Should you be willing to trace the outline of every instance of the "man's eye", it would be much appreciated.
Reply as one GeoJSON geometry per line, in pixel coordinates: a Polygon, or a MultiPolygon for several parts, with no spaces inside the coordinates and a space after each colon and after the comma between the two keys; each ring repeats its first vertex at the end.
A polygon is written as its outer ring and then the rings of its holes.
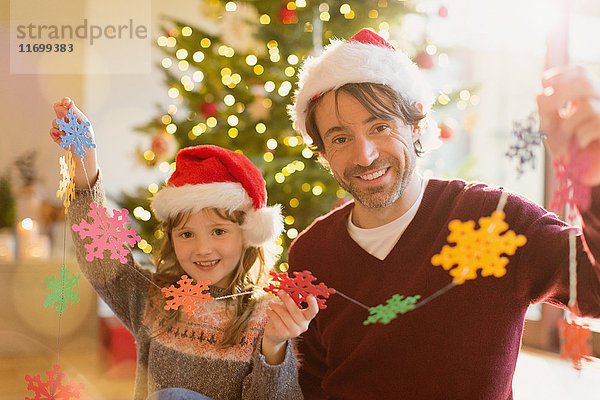
{"type": "Polygon", "coordinates": [[[378,125],[375,129],[377,132],[381,133],[386,131],[390,129],[388,125],[378,125]]]}
{"type": "Polygon", "coordinates": [[[346,143],[347,139],[344,137],[338,137],[336,138],[335,138],[331,141],[335,144],[341,144],[346,143]]]}

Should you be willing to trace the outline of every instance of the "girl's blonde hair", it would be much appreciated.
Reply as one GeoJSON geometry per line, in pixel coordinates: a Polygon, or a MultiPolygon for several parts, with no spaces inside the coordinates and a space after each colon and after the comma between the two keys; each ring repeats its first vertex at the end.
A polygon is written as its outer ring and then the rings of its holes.
{"type": "MultiPolygon", "coordinates": [[[[243,250],[241,258],[234,273],[230,285],[225,289],[233,294],[251,291],[252,293],[226,299],[226,311],[230,318],[224,329],[222,347],[231,347],[239,344],[257,303],[257,294],[254,289],[263,286],[268,276],[268,270],[272,268],[274,260],[269,253],[269,249],[262,247],[247,247],[243,250]]],[[[177,282],[185,272],[176,258],[172,240],[172,229],[189,219],[190,213],[181,213],[173,218],[161,223],[161,229],[164,233],[161,249],[154,259],[156,270],[154,281],[158,286],[167,287],[177,282]]],[[[207,208],[223,219],[242,225],[246,216],[245,212],[237,210],[230,212],[215,208],[207,208]]],[[[168,318],[172,322],[176,321],[180,312],[176,310],[170,310],[168,318]]]]}

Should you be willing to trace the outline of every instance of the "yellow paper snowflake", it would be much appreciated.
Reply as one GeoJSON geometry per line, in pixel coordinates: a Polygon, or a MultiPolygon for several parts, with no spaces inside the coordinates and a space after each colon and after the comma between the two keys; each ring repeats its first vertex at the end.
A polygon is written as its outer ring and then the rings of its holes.
{"type": "Polygon", "coordinates": [[[71,154],[71,152],[67,151],[65,156],[60,157],[59,161],[60,165],[60,173],[62,177],[59,183],[59,188],[56,194],[57,198],[63,198],[64,195],[63,203],[65,208],[65,213],[66,213],[72,199],[73,200],[75,195],[74,184],[75,164],[71,154]]]}
{"type": "Polygon", "coordinates": [[[475,222],[471,220],[464,222],[455,219],[449,223],[450,234],[447,239],[449,243],[457,243],[453,246],[445,245],[439,254],[434,255],[431,260],[433,266],[442,266],[445,270],[449,270],[455,284],[462,284],[467,280],[477,279],[477,270],[481,270],[481,276],[489,276],[502,277],[507,273],[505,268],[510,260],[501,254],[513,255],[518,247],[523,246],[526,242],[526,236],[518,235],[513,231],[508,229],[508,224],[504,221],[505,215],[503,211],[494,211],[490,217],[483,217],[479,219],[479,229],[475,229],[475,222]]]}

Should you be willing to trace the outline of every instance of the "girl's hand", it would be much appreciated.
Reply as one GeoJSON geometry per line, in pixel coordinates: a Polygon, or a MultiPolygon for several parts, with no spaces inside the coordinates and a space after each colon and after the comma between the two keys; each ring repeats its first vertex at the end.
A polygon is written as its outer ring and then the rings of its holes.
{"type": "MultiPolygon", "coordinates": [[[[76,167],[74,181],[77,188],[88,188],[88,177],[90,186],[94,184],[98,175],[98,170],[96,152],[95,148],[88,148],[83,158],[83,163],[85,163],[85,170],[83,167],[82,161],[78,155],[73,153],[76,167]]],[[[89,122],[88,118],[78,109],[70,98],[66,97],[58,103],[54,103],[53,107],[56,117],[52,122],[52,127],[49,132],[51,137],[54,142],[60,145],[61,139],[66,133],[60,131],[56,119],[63,119],[68,113],[70,108],[76,114],[81,122],[89,122]]],[[[95,143],[93,128],[90,123],[89,128],[89,135],[95,143]]],[[[74,151],[71,146],[71,151],[74,151]]]]}
{"type": "MultiPolygon", "coordinates": [[[[546,144],[549,152],[556,158],[568,157],[570,145],[576,144],[578,149],[578,155],[585,152],[590,161],[585,172],[578,175],[582,183],[590,186],[600,184],[600,80],[588,69],[581,66],[571,65],[546,71],[542,84],[545,92],[537,97],[541,130],[546,134],[546,144]]],[[[565,159],[567,164],[571,160],[565,159]]]]}
{"type": "Polygon", "coordinates": [[[274,301],[270,303],[267,312],[270,320],[265,329],[262,341],[262,351],[268,363],[272,365],[280,364],[284,360],[286,349],[288,339],[294,338],[305,332],[308,328],[310,322],[317,314],[319,310],[318,304],[316,298],[311,295],[307,297],[308,308],[304,309],[300,309],[285,291],[281,290],[277,294],[282,304],[274,301]]]}

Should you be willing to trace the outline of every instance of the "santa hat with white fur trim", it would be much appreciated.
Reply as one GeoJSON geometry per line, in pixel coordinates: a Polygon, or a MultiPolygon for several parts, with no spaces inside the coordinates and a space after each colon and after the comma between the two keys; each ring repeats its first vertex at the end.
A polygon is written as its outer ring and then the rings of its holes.
{"type": "Polygon", "coordinates": [[[152,197],[152,208],[159,219],[165,221],[183,212],[197,212],[204,208],[218,208],[230,211],[240,210],[246,212],[246,217],[242,226],[245,244],[249,246],[259,246],[267,244],[277,238],[283,229],[280,205],[266,207],[267,194],[262,174],[246,156],[215,146],[203,145],[184,148],[176,155],[176,169],[170,177],[166,186],[152,197]]]}
{"type": "Polygon", "coordinates": [[[425,118],[421,125],[421,143],[424,150],[436,148],[439,143],[439,130],[436,123],[429,114],[435,98],[429,85],[418,68],[405,53],[396,49],[386,40],[369,29],[363,29],[347,41],[332,40],[320,56],[306,58],[299,73],[298,88],[295,93],[294,104],[289,107],[289,113],[296,128],[301,134],[306,144],[311,144],[312,140],[306,130],[306,116],[309,103],[328,91],[336,89],[348,83],[360,83],[365,82],[383,84],[393,89],[403,98],[413,103],[418,103],[422,105],[425,118]]]}

